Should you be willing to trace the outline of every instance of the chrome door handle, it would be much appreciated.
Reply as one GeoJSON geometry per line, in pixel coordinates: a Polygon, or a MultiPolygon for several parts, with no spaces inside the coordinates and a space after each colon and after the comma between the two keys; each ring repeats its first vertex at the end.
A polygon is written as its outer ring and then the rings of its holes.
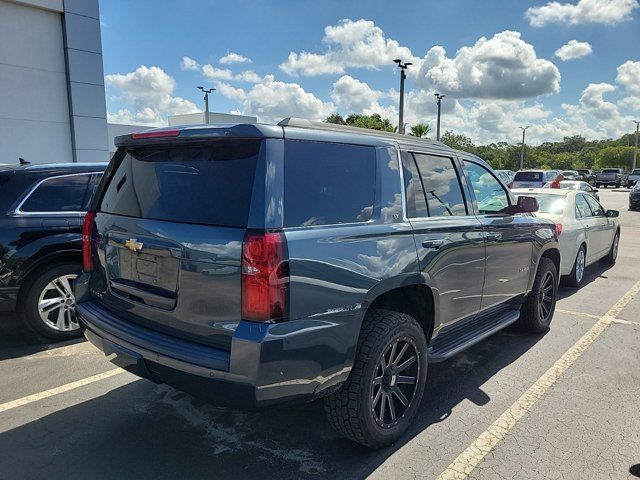
{"type": "Polygon", "coordinates": [[[502,234],[498,233],[491,233],[486,235],[486,240],[489,241],[497,241],[501,240],[502,236],[502,234]]]}
{"type": "Polygon", "coordinates": [[[422,241],[422,245],[424,248],[433,249],[437,249],[441,247],[444,243],[444,240],[440,239],[433,239],[431,240],[426,240],[422,241]]]}

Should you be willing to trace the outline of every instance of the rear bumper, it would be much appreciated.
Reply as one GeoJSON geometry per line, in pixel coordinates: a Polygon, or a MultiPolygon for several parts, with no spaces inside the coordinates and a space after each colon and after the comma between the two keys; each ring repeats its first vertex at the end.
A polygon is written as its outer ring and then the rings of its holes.
{"type": "Polygon", "coordinates": [[[348,377],[354,351],[335,351],[327,339],[344,337],[339,324],[309,320],[299,320],[278,324],[263,324],[240,321],[233,336],[230,352],[165,335],[142,327],[115,316],[93,301],[77,304],[77,316],[85,331],[86,338],[103,352],[115,364],[141,377],[169,385],[218,404],[247,409],[287,402],[311,401],[341,384],[348,377]]]}

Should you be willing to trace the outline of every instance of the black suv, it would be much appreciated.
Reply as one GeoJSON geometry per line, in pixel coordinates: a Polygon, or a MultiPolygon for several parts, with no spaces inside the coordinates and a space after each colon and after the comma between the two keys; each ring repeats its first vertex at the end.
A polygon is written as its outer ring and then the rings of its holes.
{"type": "Polygon", "coordinates": [[[13,311],[17,307],[25,323],[37,333],[46,337],[59,340],[80,336],[81,332],[74,314],[73,282],[82,265],[81,226],[90,198],[98,183],[107,163],[94,163],[88,164],[68,163],[0,167],[0,311],[13,311]]]}
{"type": "Polygon", "coordinates": [[[324,397],[329,420],[338,431],[364,445],[377,448],[397,440],[413,419],[424,391],[428,363],[443,360],[514,322],[531,332],[546,332],[554,313],[560,256],[555,225],[528,214],[538,208],[534,198],[521,197],[517,202],[483,160],[437,143],[413,137],[288,119],[277,125],[207,125],[155,130],[118,137],[117,148],[83,226],[85,273],[76,280],[77,312],[88,339],[119,365],[136,374],[235,407],[254,407],[289,401],[309,401],[324,397]]]}

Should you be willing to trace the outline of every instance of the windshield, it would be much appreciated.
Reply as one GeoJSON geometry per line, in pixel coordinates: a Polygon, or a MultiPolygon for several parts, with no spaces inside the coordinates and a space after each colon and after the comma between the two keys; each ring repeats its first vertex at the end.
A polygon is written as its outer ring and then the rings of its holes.
{"type": "Polygon", "coordinates": [[[619,170],[617,169],[605,169],[604,168],[603,173],[619,173],[619,170]]]}

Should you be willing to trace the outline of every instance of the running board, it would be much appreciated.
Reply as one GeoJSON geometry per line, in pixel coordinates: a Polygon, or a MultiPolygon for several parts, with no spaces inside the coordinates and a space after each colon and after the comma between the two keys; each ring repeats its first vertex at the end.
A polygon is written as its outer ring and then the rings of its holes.
{"type": "Polygon", "coordinates": [[[509,309],[488,315],[487,314],[465,322],[461,325],[456,325],[448,329],[441,331],[433,341],[428,350],[428,360],[433,363],[441,362],[477,343],[518,320],[520,316],[520,309],[509,309]]]}

